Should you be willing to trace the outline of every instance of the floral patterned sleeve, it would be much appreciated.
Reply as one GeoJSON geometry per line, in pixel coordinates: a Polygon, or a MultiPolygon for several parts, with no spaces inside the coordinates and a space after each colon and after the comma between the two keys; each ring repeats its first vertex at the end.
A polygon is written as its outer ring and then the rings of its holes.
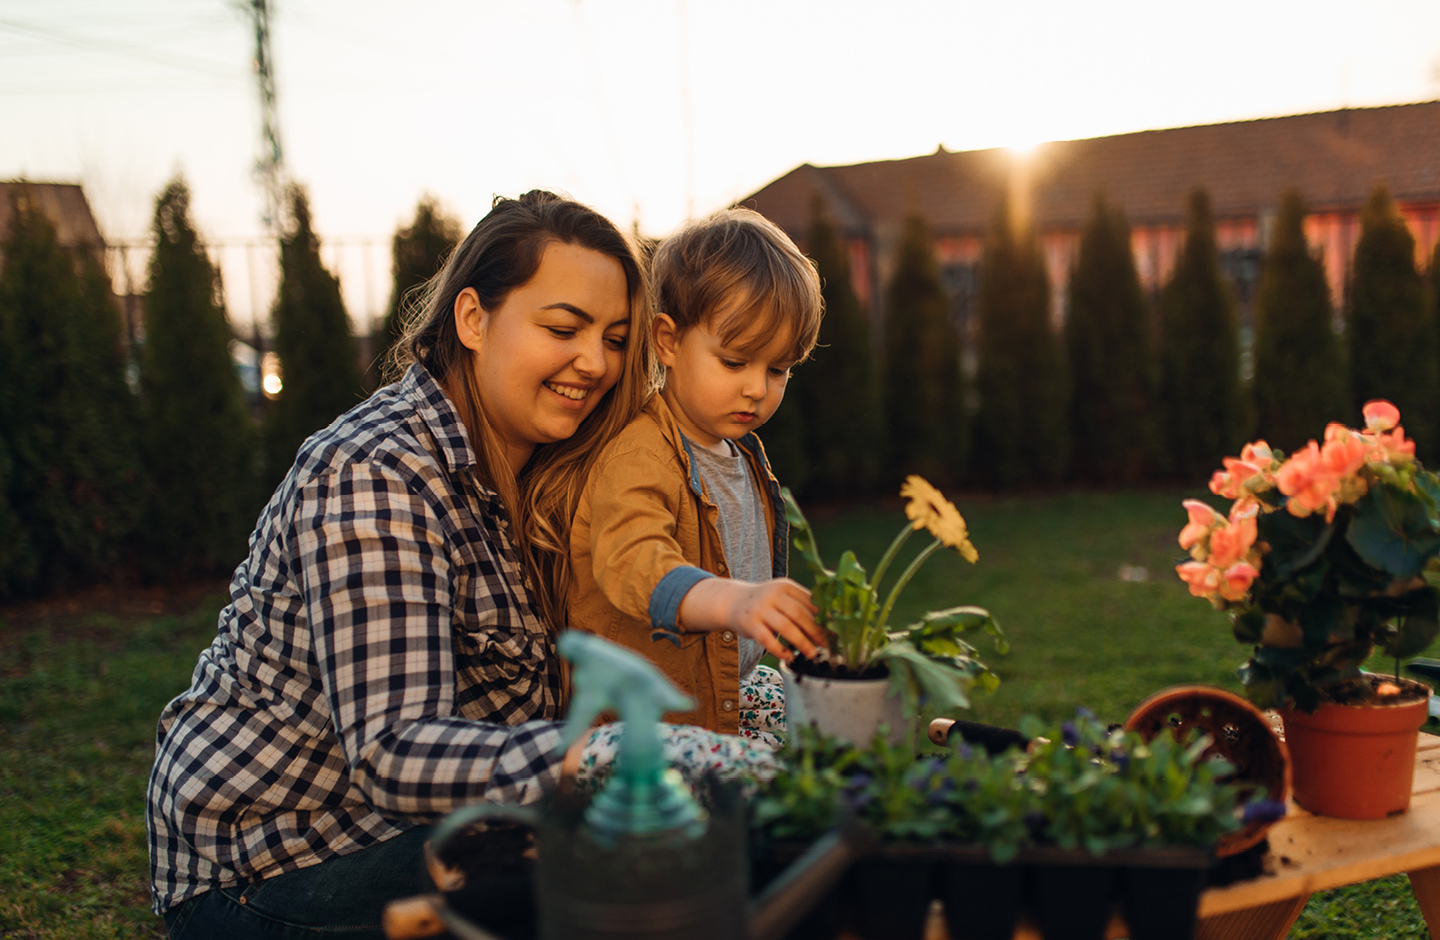
{"type": "MultiPolygon", "coordinates": [[[[711,772],[722,782],[738,782],[748,798],[760,784],[771,779],[780,767],[774,748],[755,740],[719,733],[695,726],[665,725],[661,729],[665,759],[694,787],[711,772]]],[[[625,724],[618,722],[598,727],[582,752],[576,781],[583,790],[598,790],[612,772],[625,724]]]]}

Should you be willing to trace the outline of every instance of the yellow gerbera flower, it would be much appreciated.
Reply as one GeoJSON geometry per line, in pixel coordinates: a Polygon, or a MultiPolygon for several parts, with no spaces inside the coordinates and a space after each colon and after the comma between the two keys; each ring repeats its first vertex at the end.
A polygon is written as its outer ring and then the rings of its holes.
{"type": "Polygon", "coordinates": [[[945,499],[938,489],[918,475],[907,476],[899,494],[908,500],[905,511],[915,530],[925,529],[945,546],[957,550],[961,556],[972,563],[978,561],[978,552],[968,538],[968,527],[963,517],[953,503],[945,499]]]}

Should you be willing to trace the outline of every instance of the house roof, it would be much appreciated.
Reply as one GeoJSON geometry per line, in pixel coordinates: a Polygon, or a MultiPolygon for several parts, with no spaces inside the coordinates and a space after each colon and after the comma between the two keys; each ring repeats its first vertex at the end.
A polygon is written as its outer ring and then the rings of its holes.
{"type": "Polygon", "coordinates": [[[0,240],[8,233],[14,202],[22,193],[41,209],[55,226],[59,242],[67,247],[85,246],[100,250],[105,243],[80,185],[67,183],[44,183],[21,180],[0,181],[0,240]]]}
{"type": "MultiPolygon", "coordinates": [[[[1298,186],[1313,211],[1362,205],[1375,182],[1384,180],[1401,202],[1440,202],[1440,101],[1372,108],[1360,108],[1041,144],[1027,159],[1035,222],[1042,229],[1081,228],[1088,216],[1095,192],[1102,190],[1124,209],[1132,224],[1182,223],[1187,193],[1198,185],[1207,188],[1216,216],[1251,215],[1274,205],[1285,186],[1298,186]]],[[[937,234],[980,233],[986,229],[1018,158],[1003,148],[953,153],[942,149],[925,156],[833,167],[799,166],[742,201],[794,234],[807,230],[813,191],[822,191],[838,224],[849,234],[896,223],[918,208],[937,234]]]]}

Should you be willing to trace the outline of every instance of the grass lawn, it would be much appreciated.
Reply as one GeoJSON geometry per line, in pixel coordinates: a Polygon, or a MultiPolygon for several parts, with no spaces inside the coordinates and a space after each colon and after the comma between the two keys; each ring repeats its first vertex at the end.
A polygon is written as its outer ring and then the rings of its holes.
{"type": "MultiPolygon", "coordinates": [[[[125,612],[79,612],[0,609],[0,939],[163,937],[149,906],[143,800],[156,720],[163,703],[186,686],[198,651],[210,640],[223,592],[193,593],[165,614],[125,612]]],[[[1011,636],[1009,657],[986,656],[1004,681],[996,695],[976,699],[973,718],[1010,727],[1026,712],[1049,718],[1068,717],[1081,703],[1107,721],[1121,721],[1145,696],[1175,682],[1204,682],[1238,690],[1234,672],[1243,652],[1231,638],[1224,617],[1188,594],[1170,570],[1179,552],[1174,540],[1184,519],[1177,492],[960,499],[981,557],[973,567],[951,554],[937,557],[920,573],[902,605],[901,615],[967,602],[990,607],[1011,636]],[[1146,581],[1120,580],[1121,565],[1147,569],[1146,581]]],[[[1404,877],[1315,896],[1290,937],[1311,940],[1423,940],[1428,934],[1404,877]]],[[[814,514],[821,552],[831,562],[849,546],[871,567],[904,519],[896,505],[814,514]]]]}

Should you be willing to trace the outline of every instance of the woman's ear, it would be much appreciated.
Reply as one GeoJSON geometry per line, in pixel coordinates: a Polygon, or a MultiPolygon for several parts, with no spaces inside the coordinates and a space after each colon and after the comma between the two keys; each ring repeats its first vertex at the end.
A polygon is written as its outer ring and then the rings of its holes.
{"type": "Polygon", "coordinates": [[[667,368],[674,366],[677,354],[677,348],[679,337],[676,325],[670,315],[660,313],[655,316],[653,323],[653,333],[657,356],[661,364],[667,368]]]}
{"type": "Polygon", "coordinates": [[[455,326],[458,338],[462,345],[473,351],[480,351],[483,341],[486,313],[480,302],[477,291],[473,288],[466,287],[456,298],[453,309],[455,326]]]}

